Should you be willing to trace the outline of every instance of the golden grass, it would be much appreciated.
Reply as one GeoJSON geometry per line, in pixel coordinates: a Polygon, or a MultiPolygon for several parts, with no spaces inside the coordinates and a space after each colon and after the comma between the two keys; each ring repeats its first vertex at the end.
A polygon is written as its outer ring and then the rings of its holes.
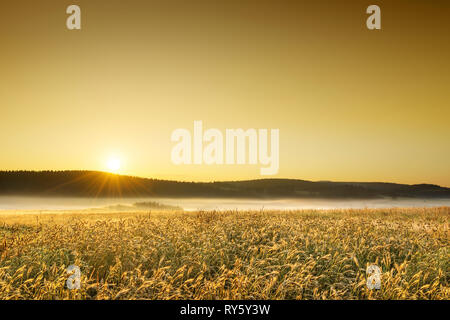
{"type": "Polygon", "coordinates": [[[423,209],[336,210],[330,211],[260,212],[253,211],[241,212],[103,213],[56,213],[0,214],[0,299],[449,299],[449,207],[423,209]],[[369,290],[366,286],[366,266],[376,263],[382,270],[382,290],[369,290]],[[82,271],[81,290],[66,289],[66,268],[71,264],[79,265],[82,271]]]}

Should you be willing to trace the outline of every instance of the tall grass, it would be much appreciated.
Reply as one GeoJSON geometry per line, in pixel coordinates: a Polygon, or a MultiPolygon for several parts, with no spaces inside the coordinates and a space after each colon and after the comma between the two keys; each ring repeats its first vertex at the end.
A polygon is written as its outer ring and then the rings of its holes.
{"type": "Polygon", "coordinates": [[[450,207],[423,209],[400,209],[273,212],[192,212],[152,213],[40,214],[0,215],[0,299],[449,299],[449,225],[450,207]],[[366,285],[366,266],[376,264],[382,269],[381,290],[369,290],[366,285]],[[81,289],[69,290],[66,286],[67,275],[66,268],[72,264],[79,266],[82,272],[81,289]]]}

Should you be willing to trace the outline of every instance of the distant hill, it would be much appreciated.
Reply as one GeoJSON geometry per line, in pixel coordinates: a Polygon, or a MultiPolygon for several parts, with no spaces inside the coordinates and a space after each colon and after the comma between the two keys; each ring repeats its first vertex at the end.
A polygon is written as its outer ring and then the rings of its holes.
{"type": "Polygon", "coordinates": [[[450,188],[427,184],[407,185],[403,184],[372,182],[347,182],[311,181],[288,179],[268,179],[203,183],[184,182],[150,179],[106,173],[97,171],[0,171],[0,195],[64,196],[79,197],[213,197],[268,198],[368,198],[391,197],[424,198],[450,198],[450,188]]]}

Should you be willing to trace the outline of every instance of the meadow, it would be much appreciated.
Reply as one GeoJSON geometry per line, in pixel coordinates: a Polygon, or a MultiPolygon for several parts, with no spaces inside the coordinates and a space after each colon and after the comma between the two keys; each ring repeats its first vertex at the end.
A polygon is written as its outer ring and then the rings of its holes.
{"type": "Polygon", "coordinates": [[[450,207],[434,208],[276,211],[134,212],[49,212],[0,213],[0,299],[446,299],[450,298],[449,220],[450,207]],[[375,263],[382,270],[380,290],[369,290],[366,285],[366,267],[375,263]],[[66,269],[71,263],[81,268],[81,289],[68,290],[66,283],[68,276],[66,269]]]}

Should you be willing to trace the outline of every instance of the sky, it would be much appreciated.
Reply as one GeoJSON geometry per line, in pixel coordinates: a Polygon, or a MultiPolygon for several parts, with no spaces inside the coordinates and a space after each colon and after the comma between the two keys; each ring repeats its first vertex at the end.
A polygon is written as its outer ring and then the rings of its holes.
{"type": "Polygon", "coordinates": [[[432,183],[450,187],[450,40],[450,2],[413,0],[362,1],[358,0],[274,1],[187,1],[47,0],[33,1],[0,1],[0,170],[60,170],[69,169],[108,170],[108,163],[121,161],[117,173],[148,177],[192,181],[237,180],[273,177],[313,180],[356,181],[385,181],[403,183],[432,183]],[[205,129],[254,128],[279,129],[279,172],[273,176],[260,176],[260,165],[175,165],[171,160],[171,133],[180,127],[192,131],[195,120],[201,120],[205,129]],[[381,7],[381,30],[368,30],[366,8],[373,3],[381,7]],[[66,9],[71,3],[81,7],[81,30],[68,30],[66,9]]]}

